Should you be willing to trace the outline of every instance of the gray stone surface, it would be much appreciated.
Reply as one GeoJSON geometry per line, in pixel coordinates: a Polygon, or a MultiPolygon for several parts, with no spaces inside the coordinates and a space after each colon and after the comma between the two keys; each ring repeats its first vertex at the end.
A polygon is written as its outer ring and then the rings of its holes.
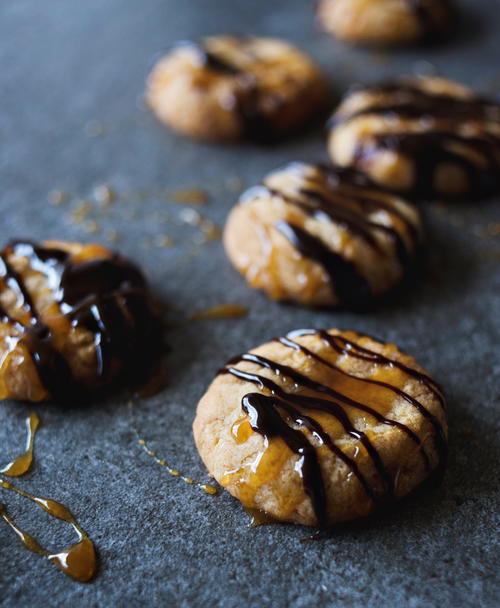
{"type": "MultiPolygon", "coordinates": [[[[500,452],[498,445],[499,307],[498,239],[477,236],[490,222],[499,221],[499,200],[454,206],[445,212],[430,204],[425,207],[430,236],[428,269],[407,293],[389,306],[361,315],[338,311],[318,312],[276,304],[249,290],[228,264],[219,241],[192,248],[199,231],[179,221],[181,209],[151,192],[188,187],[204,187],[211,195],[202,213],[221,225],[235,198],[225,179],[234,175],[250,186],[269,170],[291,159],[325,159],[323,133],[313,129],[276,147],[200,145],[168,133],[140,106],[144,80],[155,54],[176,39],[226,31],[265,34],[289,38],[308,50],[326,69],[337,94],[354,81],[436,68],[442,73],[493,94],[499,94],[500,2],[472,0],[461,2],[467,16],[459,36],[442,46],[388,54],[349,49],[317,31],[310,3],[303,0],[142,0],[17,0],[0,6],[0,193],[3,241],[13,236],[104,241],[110,228],[123,233],[117,247],[145,266],[158,293],[169,307],[170,330],[169,385],[162,393],[138,404],[137,413],[142,433],[159,453],[192,477],[207,479],[194,447],[190,429],[196,403],[216,370],[228,357],[285,331],[304,326],[354,328],[394,341],[418,358],[443,384],[448,395],[451,424],[451,457],[444,484],[402,503],[399,508],[375,520],[340,528],[316,543],[300,543],[306,531],[296,526],[247,527],[248,519],[239,504],[225,493],[213,498],[173,478],[141,452],[131,433],[125,397],[67,412],[55,404],[36,407],[43,420],[36,448],[36,466],[18,485],[30,491],[53,497],[69,505],[96,543],[101,565],[95,581],[85,586],[73,583],[37,556],[26,553],[5,525],[0,522],[0,606],[266,606],[295,608],[317,606],[498,606],[497,499],[500,452]],[[47,192],[56,187],[86,199],[104,181],[123,193],[149,191],[141,200],[115,201],[107,218],[94,213],[102,232],[92,236],[68,218],[75,201],[59,207],[47,204],[47,192]],[[185,315],[223,301],[235,301],[250,307],[248,319],[189,323],[185,315]],[[151,247],[151,240],[165,234],[174,237],[173,248],[151,247]],[[105,131],[99,136],[92,135],[99,126],[105,131]]],[[[0,489],[0,497],[18,522],[55,549],[73,539],[67,527],[52,521],[32,505],[0,489]]],[[[0,405],[0,461],[8,461],[23,443],[23,417],[32,407],[7,402],[0,405]]]]}

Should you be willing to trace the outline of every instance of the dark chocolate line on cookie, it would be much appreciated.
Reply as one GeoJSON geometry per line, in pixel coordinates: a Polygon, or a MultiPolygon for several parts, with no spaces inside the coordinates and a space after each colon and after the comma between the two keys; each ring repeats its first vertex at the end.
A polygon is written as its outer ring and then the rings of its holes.
{"type": "Polygon", "coordinates": [[[305,230],[293,224],[282,221],[276,224],[275,228],[284,235],[293,246],[304,256],[321,265],[327,274],[332,285],[340,301],[344,305],[355,308],[371,300],[373,296],[369,285],[365,278],[359,274],[354,264],[348,261],[328,247],[317,237],[309,233],[305,230]]]}

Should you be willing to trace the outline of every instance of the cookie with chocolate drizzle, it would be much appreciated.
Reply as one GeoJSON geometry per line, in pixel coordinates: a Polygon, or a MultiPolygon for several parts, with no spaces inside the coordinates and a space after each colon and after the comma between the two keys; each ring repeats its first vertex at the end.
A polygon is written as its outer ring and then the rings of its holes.
{"type": "Polygon", "coordinates": [[[476,198],[493,194],[500,190],[500,103],[477,96],[471,89],[451,81],[434,77],[400,79],[370,86],[358,87],[348,94],[330,119],[328,147],[331,158],[338,165],[357,168],[381,185],[391,190],[416,198],[446,197],[451,198],[467,197],[476,198]]]}
{"type": "Polygon", "coordinates": [[[378,46],[404,45],[426,40],[434,40],[448,30],[453,20],[452,2],[448,0],[320,0],[317,11],[320,24],[329,33],[347,42],[355,44],[378,46]]]}
{"type": "Polygon", "coordinates": [[[447,423],[443,393],[437,383],[409,356],[401,352],[397,347],[351,331],[297,330],[230,360],[220,371],[199,403],[193,427],[195,441],[202,460],[215,479],[248,509],[258,509],[276,520],[321,527],[366,516],[387,503],[406,495],[446,463],[447,423]]]}
{"type": "Polygon", "coordinates": [[[101,393],[126,383],[143,381],[160,355],[162,346],[162,331],[158,311],[142,273],[132,262],[102,246],[94,244],[85,245],[59,241],[32,242],[28,241],[11,241],[0,253],[0,397],[37,402],[52,399],[64,401],[78,401],[96,392],[101,393]]]}
{"type": "Polygon", "coordinates": [[[146,98],[151,108],[160,120],[178,132],[198,139],[219,140],[233,140],[243,138],[259,141],[272,141],[292,131],[313,115],[327,100],[326,80],[320,70],[305,54],[287,42],[269,38],[214,36],[195,42],[181,43],[157,63],[150,74],[147,85],[146,98]]]}
{"type": "Polygon", "coordinates": [[[338,305],[354,309],[368,306],[376,296],[384,294],[400,282],[411,270],[418,250],[422,230],[419,212],[411,205],[400,198],[380,190],[363,175],[352,170],[295,162],[268,175],[262,185],[249,189],[230,213],[224,231],[224,244],[230,260],[252,287],[262,289],[273,299],[293,301],[306,305],[321,306],[338,305]]]}

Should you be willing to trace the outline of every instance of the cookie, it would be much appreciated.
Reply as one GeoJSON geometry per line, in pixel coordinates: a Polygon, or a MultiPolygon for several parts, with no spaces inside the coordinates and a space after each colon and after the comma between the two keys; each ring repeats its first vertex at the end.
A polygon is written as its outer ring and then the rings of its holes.
{"type": "Polygon", "coordinates": [[[389,502],[403,497],[444,465],[446,456],[447,426],[443,394],[436,382],[409,356],[401,352],[397,347],[351,331],[298,330],[232,359],[221,370],[199,402],[193,428],[197,449],[210,474],[247,508],[260,510],[276,520],[308,525],[325,526],[366,516],[389,502]]]}
{"type": "Polygon", "coordinates": [[[415,207],[397,197],[382,191],[361,174],[352,170],[295,162],[268,175],[261,185],[246,191],[229,215],[224,231],[224,245],[230,261],[252,287],[264,290],[270,298],[290,301],[313,306],[343,306],[349,308],[364,307],[399,283],[410,271],[417,253],[422,231],[420,216],[415,207]]]}
{"type": "Polygon", "coordinates": [[[477,198],[500,191],[500,104],[478,97],[471,89],[446,79],[431,77],[401,79],[376,85],[357,88],[347,95],[331,118],[328,147],[332,160],[341,166],[354,167],[364,172],[381,185],[393,191],[416,198],[432,198],[437,197],[458,198],[462,197],[477,198]]]}
{"type": "Polygon", "coordinates": [[[411,44],[419,41],[435,39],[449,28],[452,18],[451,3],[447,0],[320,0],[318,6],[318,18],[321,25],[327,32],[347,42],[355,44],[379,46],[402,45],[411,44]]]}
{"type": "Polygon", "coordinates": [[[86,245],[59,241],[30,242],[26,241],[12,241],[0,253],[0,397],[37,402],[53,399],[75,402],[88,395],[143,379],[159,356],[161,349],[161,326],[159,316],[142,273],[133,263],[102,246],[93,244],[86,245]]]}
{"type": "Polygon", "coordinates": [[[327,99],[327,89],[324,77],[320,70],[304,53],[285,41],[269,38],[215,36],[202,39],[199,43],[192,42],[179,44],[156,64],[148,79],[146,97],[150,107],[161,121],[175,130],[190,137],[206,140],[233,140],[243,138],[259,141],[272,141],[294,130],[324,105],[327,99]]]}

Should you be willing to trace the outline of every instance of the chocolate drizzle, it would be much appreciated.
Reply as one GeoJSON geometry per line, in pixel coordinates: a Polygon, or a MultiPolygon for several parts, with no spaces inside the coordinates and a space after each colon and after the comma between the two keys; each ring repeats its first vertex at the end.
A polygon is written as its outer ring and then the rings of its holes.
{"type": "Polygon", "coordinates": [[[99,390],[124,380],[135,381],[143,379],[161,348],[161,330],[144,277],[134,265],[117,254],[83,261],[74,261],[70,253],[58,248],[48,247],[25,241],[12,241],[0,254],[0,279],[3,289],[10,289],[16,296],[16,308],[23,311],[22,315],[7,312],[4,306],[0,311],[1,321],[12,325],[18,339],[30,352],[42,384],[51,397],[58,399],[78,398],[89,390],[99,390]],[[12,255],[28,259],[30,269],[42,274],[62,317],[66,319],[71,330],[85,329],[93,334],[96,360],[92,387],[78,379],[73,372],[61,345],[67,336],[62,335],[63,330],[56,330],[48,318],[44,319],[37,308],[22,276],[14,270],[9,260],[12,255]]]}
{"type": "Polygon", "coordinates": [[[389,119],[393,117],[404,120],[419,121],[423,124],[433,122],[433,129],[425,130],[379,133],[360,141],[354,156],[354,164],[362,169],[381,150],[393,150],[411,160],[415,167],[415,183],[410,194],[418,198],[430,197],[436,192],[436,170],[443,164],[458,166],[465,174],[468,180],[467,195],[484,196],[500,189],[500,136],[488,128],[488,123],[500,126],[500,105],[492,101],[475,96],[467,98],[429,92],[410,81],[404,80],[358,89],[374,95],[374,103],[350,115],[334,114],[329,124],[332,129],[362,116],[374,115],[389,119]],[[386,103],[377,101],[377,96],[388,96],[390,101],[386,103]],[[463,128],[468,123],[472,124],[469,130],[463,128]]]}
{"type": "Polygon", "coordinates": [[[340,301],[346,306],[357,307],[360,303],[371,299],[372,294],[368,283],[358,272],[354,264],[348,261],[325,245],[320,239],[312,235],[305,230],[288,222],[279,222],[276,227],[294,246],[301,254],[321,265],[327,273],[340,301]]]}
{"type": "MultiPolygon", "coordinates": [[[[230,360],[218,374],[229,374],[243,381],[253,383],[263,392],[246,394],[242,401],[242,409],[248,415],[251,428],[268,439],[280,437],[295,455],[300,456],[298,470],[301,477],[305,493],[310,497],[318,525],[323,526],[327,524],[325,485],[317,452],[311,439],[317,444],[325,446],[345,463],[361,485],[369,498],[378,506],[388,500],[394,499],[397,473],[387,469],[380,454],[366,433],[356,428],[350,420],[346,406],[362,411],[379,423],[390,426],[405,434],[414,444],[421,455],[426,470],[429,474],[433,468],[429,455],[423,445],[423,440],[408,426],[383,415],[368,403],[364,403],[345,394],[328,385],[318,382],[290,367],[253,353],[246,353],[230,360]],[[359,441],[366,451],[377,474],[375,481],[368,479],[358,466],[356,460],[340,449],[318,421],[311,414],[316,411],[328,414],[340,423],[345,433],[359,441]],[[271,371],[278,377],[288,378],[300,392],[288,392],[284,387],[268,377],[235,367],[239,362],[247,362],[271,371]],[[301,394],[302,389],[316,394],[312,395],[301,394]],[[307,434],[291,425],[308,430],[307,434]]],[[[322,330],[298,330],[275,340],[285,347],[301,352],[305,356],[363,386],[371,385],[392,393],[403,399],[428,420],[432,428],[439,461],[436,468],[444,467],[446,459],[446,436],[440,421],[415,398],[398,387],[384,381],[361,377],[351,374],[298,343],[295,338],[307,335],[316,335],[327,346],[339,354],[371,362],[378,365],[396,368],[406,375],[416,380],[435,396],[444,409],[444,398],[439,386],[427,375],[360,345],[342,335],[331,334],[322,330]]]]}

